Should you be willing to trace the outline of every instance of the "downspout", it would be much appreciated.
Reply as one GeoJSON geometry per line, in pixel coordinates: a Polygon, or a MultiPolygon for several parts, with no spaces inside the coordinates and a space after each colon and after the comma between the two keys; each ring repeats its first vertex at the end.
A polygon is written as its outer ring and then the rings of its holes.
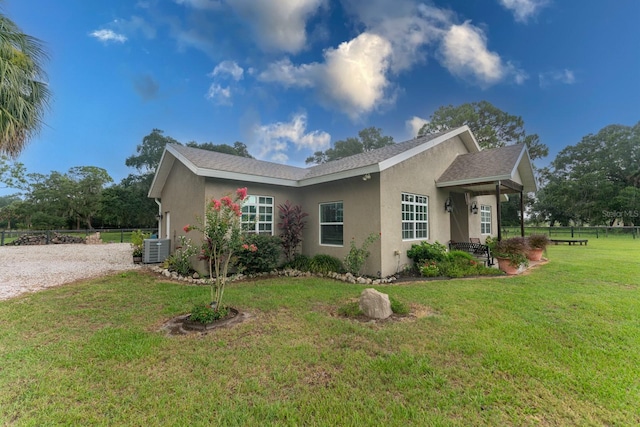
{"type": "Polygon", "coordinates": [[[162,220],[162,207],[161,202],[159,198],[154,198],[155,201],[158,206],[158,213],[156,216],[158,220],[158,232],[157,234],[158,238],[161,238],[162,220]]]}

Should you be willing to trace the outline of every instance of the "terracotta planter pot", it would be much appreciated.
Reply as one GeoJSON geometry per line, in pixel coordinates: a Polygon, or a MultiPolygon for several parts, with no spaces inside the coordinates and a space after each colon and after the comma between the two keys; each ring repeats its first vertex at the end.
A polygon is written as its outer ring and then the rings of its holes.
{"type": "Polygon", "coordinates": [[[542,257],[543,251],[543,249],[533,248],[529,250],[527,254],[527,258],[531,261],[540,261],[542,257]]]}
{"type": "Polygon", "coordinates": [[[518,274],[519,268],[520,267],[515,267],[510,264],[510,260],[506,258],[497,258],[498,262],[499,269],[504,272],[508,275],[514,275],[518,274]]]}

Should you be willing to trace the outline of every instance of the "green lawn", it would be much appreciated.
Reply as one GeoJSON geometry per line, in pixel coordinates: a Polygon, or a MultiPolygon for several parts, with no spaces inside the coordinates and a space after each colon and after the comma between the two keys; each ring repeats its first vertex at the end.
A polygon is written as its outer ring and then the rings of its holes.
{"type": "Polygon", "coordinates": [[[590,241],[588,246],[551,246],[548,251],[551,262],[519,277],[435,281],[376,287],[418,311],[421,317],[381,323],[363,323],[337,316],[337,309],[357,297],[364,287],[319,279],[274,279],[228,285],[226,302],[253,315],[251,320],[233,328],[202,335],[171,337],[157,330],[169,318],[187,312],[193,303],[206,300],[207,288],[168,283],[151,275],[132,272],[55,288],[0,303],[0,425],[327,425],[379,426],[438,425],[639,425],[640,417],[640,240],[608,238],[590,241]]]}

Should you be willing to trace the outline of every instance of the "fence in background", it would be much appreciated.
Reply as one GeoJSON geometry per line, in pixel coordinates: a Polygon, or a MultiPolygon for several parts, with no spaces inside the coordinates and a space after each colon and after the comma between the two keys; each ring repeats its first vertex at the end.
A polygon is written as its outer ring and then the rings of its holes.
{"type": "MultiPolygon", "coordinates": [[[[598,226],[590,227],[583,226],[551,227],[539,226],[541,227],[529,226],[525,228],[525,235],[536,234],[547,234],[551,239],[556,238],[606,238],[612,236],[624,236],[632,238],[640,238],[640,227],[635,226],[613,227],[598,226]]],[[[519,227],[515,226],[513,227],[504,227],[502,233],[504,237],[520,236],[521,232],[519,227]]]]}
{"type": "MultiPolygon", "coordinates": [[[[111,229],[59,230],[4,230],[0,231],[0,246],[8,244],[21,237],[26,235],[39,236],[45,236],[44,240],[46,244],[50,243],[53,236],[57,233],[63,235],[86,237],[100,231],[102,241],[106,243],[130,243],[131,239],[131,233],[139,229],[111,229]]],[[[158,233],[156,228],[140,229],[140,230],[151,235],[158,233]]]]}
{"type": "MultiPolygon", "coordinates": [[[[551,238],[606,238],[612,236],[624,236],[632,238],[640,238],[640,227],[635,226],[615,227],[541,227],[529,226],[525,228],[525,235],[536,234],[546,234],[551,238]]],[[[80,236],[85,237],[100,231],[102,241],[106,243],[109,242],[130,243],[131,233],[139,229],[86,229],[84,230],[4,230],[0,231],[0,246],[8,244],[24,235],[45,235],[47,244],[50,242],[52,236],[56,233],[65,235],[80,236]]],[[[520,227],[515,226],[513,227],[504,227],[502,233],[503,237],[520,236],[520,227]]],[[[156,228],[141,229],[144,233],[154,234],[158,232],[156,228]]]]}

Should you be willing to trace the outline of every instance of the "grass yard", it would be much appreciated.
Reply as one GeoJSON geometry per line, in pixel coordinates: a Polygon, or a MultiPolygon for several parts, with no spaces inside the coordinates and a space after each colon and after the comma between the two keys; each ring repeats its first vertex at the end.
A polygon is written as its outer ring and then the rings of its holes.
{"type": "Polygon", "coordinates": [[[207,300],[208,289],[172,283],[144,273],[131,272],[55,288],[0,303],[0,425],[285,425],[352,426],[459,425],[640,425],[640,241],[627,238],[591,239],[588,246],[550,246],[548,252],[551,262],[519,277],[434,281],[376,287],[421,312],[420,317],[381,323],[362,323],[337,316],[337,309],[358,296],[364,287],[320,279],[274,279],[228,285],[225,302],[254,316],[249,322],[205,335],[168,336],[157,330],[169,318],[187,312],[193,303],[207,300]]]}

